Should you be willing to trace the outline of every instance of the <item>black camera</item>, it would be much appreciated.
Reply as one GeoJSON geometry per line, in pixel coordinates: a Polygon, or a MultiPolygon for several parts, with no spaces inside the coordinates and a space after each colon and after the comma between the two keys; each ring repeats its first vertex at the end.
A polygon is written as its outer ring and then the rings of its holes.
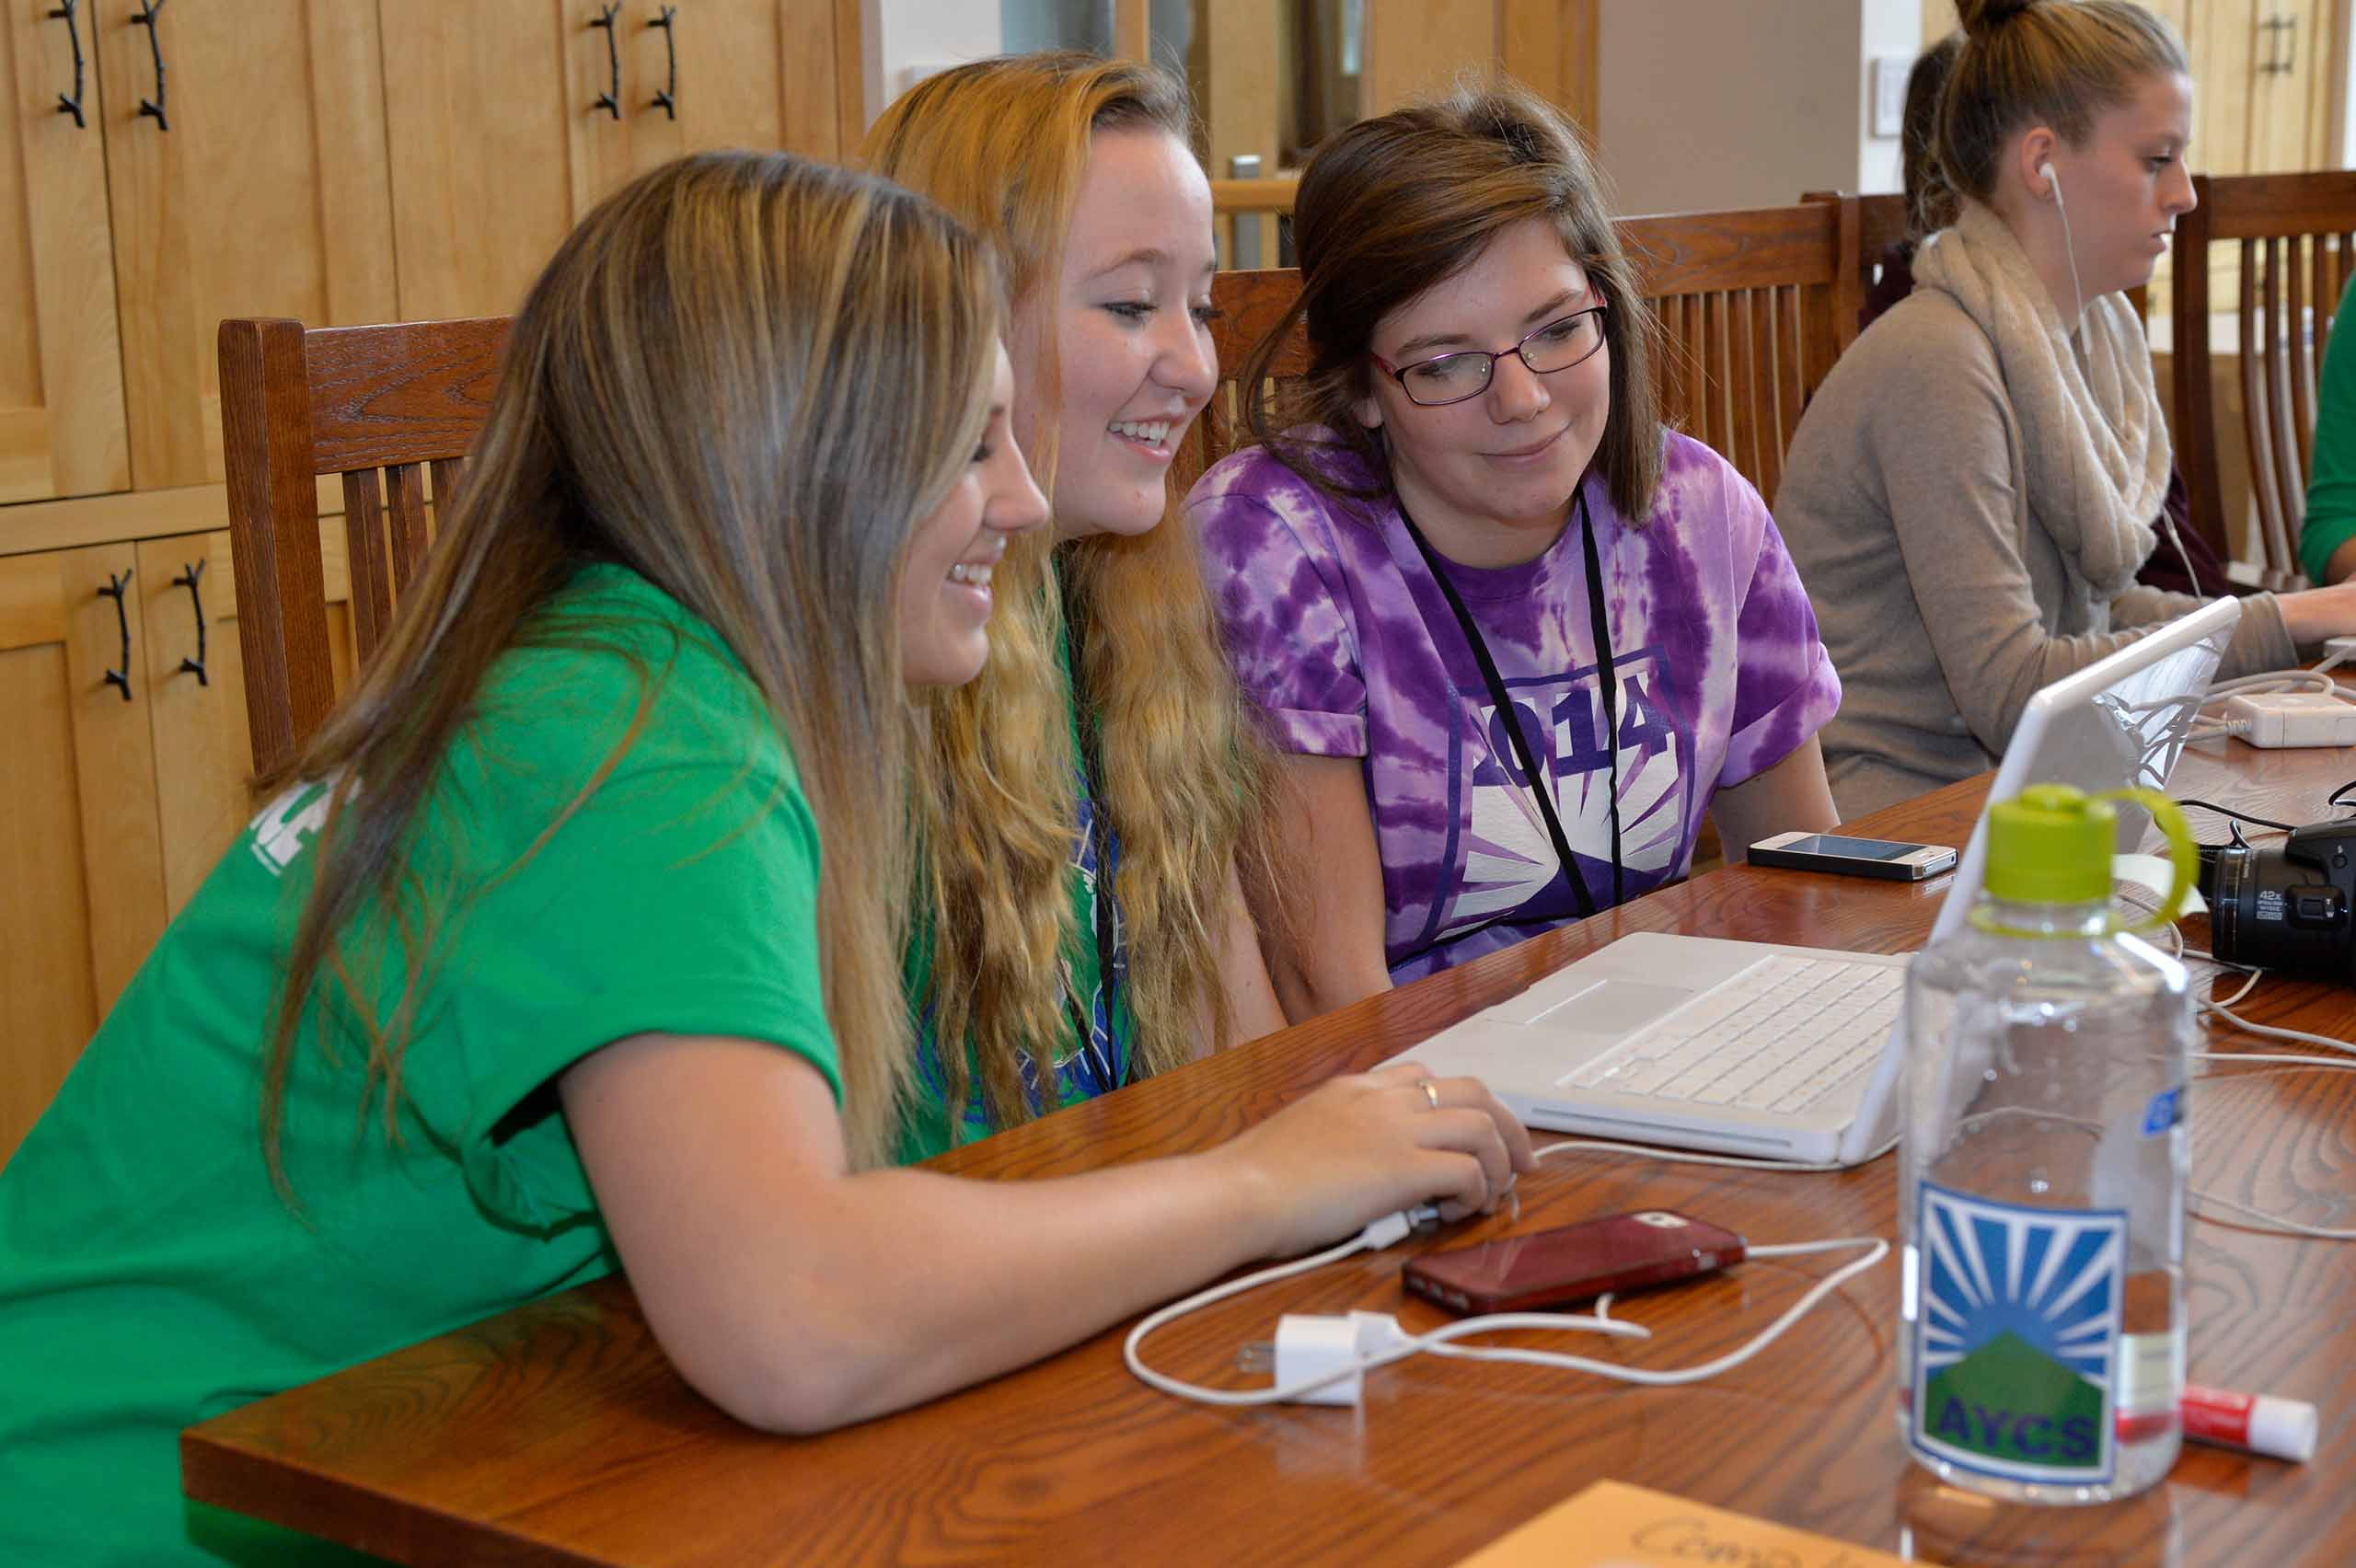
{"type": "Polygon", "coordinates": [[[2222,962],[2356,983],[2356,820],[2312,824],[2292,831],[2280,848],[2257,848],[2242,841],[2237,830],[2232,845],[2200,847],[2200,889],[2210,906],[2212,953],[2222,962]]]}

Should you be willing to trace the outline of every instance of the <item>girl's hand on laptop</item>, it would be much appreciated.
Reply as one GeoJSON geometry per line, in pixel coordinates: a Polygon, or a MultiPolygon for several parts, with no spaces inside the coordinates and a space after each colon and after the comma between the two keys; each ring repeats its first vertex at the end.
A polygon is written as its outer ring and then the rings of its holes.
{"type": "Polygon", "coordinates": [[[1420,1064],[1403,1063],[1329,1080],[1305,1098],[1203,1158],[1224,1162],[1241,1181],[1260,1252],[1287,1257],[1333,1241],[1377,1218],[1427,1202],[1438,1204],[1442,1219],[1452,1221],[1490,1210],[1510,1189],[1517,1174],[1536,1169],[1527,1131],[1480,1081],[1468,1078],[1434,1078],[1420,1064]]]}

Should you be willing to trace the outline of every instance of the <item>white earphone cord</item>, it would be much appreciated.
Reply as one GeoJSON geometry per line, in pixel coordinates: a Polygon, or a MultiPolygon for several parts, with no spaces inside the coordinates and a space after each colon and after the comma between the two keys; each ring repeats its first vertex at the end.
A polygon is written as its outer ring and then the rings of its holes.
{"type": "Polygon", "coordinates": [[[2085,307],[2083,290],[2074,259],[2074,244],[2058,175],[2049,158],[2041,167],[2050,183],[2054,202],[2064,229],[2065,253],[2071,271],[2075,306],[2074,322],[2082,323],[2085,307]]]}

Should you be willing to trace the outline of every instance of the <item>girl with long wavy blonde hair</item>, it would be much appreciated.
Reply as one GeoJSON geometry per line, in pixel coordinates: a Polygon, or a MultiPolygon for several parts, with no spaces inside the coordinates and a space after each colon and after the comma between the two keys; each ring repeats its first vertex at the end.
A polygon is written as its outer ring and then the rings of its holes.
{"type": "Polygon", "coordinates": [[[985,246],[931,204],[878,180],[780,155],[712,154],[656,169],[599,204],[558,253],[520,312],[474,467],[386,649],[162,940],[0,1179],[0,1454],[34,1507],[0,1510],[0,1562],[191,1562],[306,1555],[280,1532],[183,1500],[178,1432],[235,1405],[622,1267],[660,1343],[687,1380],[748,1424],[808,1432],[917,1403],[1039,1357],[1260,1255],[1302,1251],[1421,1200],[1470,1214],[1533,1164],[1526,1138],[1479,1085],[1403,1066],[1336,1080],[1213,1151],[1059,1181],[986,1183],[883,1166],[921,1099],[900,982],[910,687],[970,680],[987,655],[992,569],[1008,538],[1046,518],[1011,436],[999,286],[985,246]]]}
{"type": "Polygon", "coordinates": [[[1056,515],[1054,536],[1018,548],[999,573],[994,659],[981,679],[932,705],[933,784],[922,806],[928,921],[910,976],[953,1104],[980,1094],[961,1131],[986,1131],[1282,1023],[1241,892],[1249,882],[1265,917],[1282,911],[1274,865],[1274,760],[1222,658],[1193,541],[1172,509],[1169,467],[1217,381],[1207,326],[1212,248],[1207,187],[1188,146],[1190,121],[1183,87],[1150,64],[1054,52],[973,63],[928,78],[885,110],[862,148],[868,166],[939,201],[995,241],[1010,268],[1019,436],[1056,515]]]}

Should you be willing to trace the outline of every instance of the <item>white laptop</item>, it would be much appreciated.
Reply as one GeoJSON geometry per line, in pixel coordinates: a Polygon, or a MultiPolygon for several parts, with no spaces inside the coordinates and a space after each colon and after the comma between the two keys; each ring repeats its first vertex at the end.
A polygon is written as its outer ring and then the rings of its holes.
{"type": "MultiPolygon", "coordinates": [[[[1903,1042],[1900,1005],[1906,957],[1656,933],[1627,935],[1403,1054],[1440,1074],[1479,1077],[1530,1127],[1776,1159],[1856,1164],[1878,1152],[1895,1134],[1903,1042]]],[[[2220,599],[2035,694],[2026,707],[1988,798],[2003,801],[2034,782],[2067,782],[2094,792],[2132,784],[2163,788],[2242,609],[2238,600],[2220,599]]],[[[1979,891],[1987,851],[1984,811],[1949,885],[1932,939],[1946,937],[1965,921],[1979,891]]],[[[2122,812],[2119,849],[2133,849],[2144,828],[2142,813],[2122,812]]]]}

